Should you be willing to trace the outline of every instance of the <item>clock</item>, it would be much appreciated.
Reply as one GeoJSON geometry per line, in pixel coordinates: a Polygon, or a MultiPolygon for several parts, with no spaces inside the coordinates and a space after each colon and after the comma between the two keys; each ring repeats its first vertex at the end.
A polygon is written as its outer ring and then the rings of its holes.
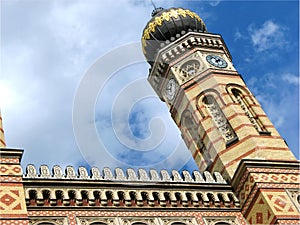
{"type": "Polygon", "coordinates": [[[214,66],[220,68],[226,68],[227,66],[227,62],[221,57],[217,55],[208,55],[207,54],[206,59],[208,62],[209,63],[214,66]]]}
{"type": "Polygon", "coordinates": [[[166,87],[165,91],[167,99],[170,100],[170,101],[174,99],[176,91],[176,81],[172,78],[170,79],[169,79],[166,85],[166,87]]]}

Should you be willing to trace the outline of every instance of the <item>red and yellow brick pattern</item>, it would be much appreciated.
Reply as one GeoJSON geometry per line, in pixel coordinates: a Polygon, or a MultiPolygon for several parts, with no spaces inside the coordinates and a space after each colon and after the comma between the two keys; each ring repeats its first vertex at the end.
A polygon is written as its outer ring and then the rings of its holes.
{"type": "Polygon", "coordinates": [[[27,225],[28,223],[27,209],[26,207],[24,191],[22,180],[22,170],[20,165],[20,161],[23,151],[21,150],[10,149],[2,148],[0,151],[0,178],[1,182],[0,189],[0,218],[1,224],[6,225],[10,224],[27,225]]]}

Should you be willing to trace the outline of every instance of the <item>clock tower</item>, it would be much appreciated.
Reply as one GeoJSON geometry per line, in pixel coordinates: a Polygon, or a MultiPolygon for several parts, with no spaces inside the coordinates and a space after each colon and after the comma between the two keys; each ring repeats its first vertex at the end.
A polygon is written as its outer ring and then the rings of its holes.
{"type": "Polygon", "coordinates": [[[242,77],[234,67],[230,53],[221,35],[208,32],[204,23],[198,15],[186,9],[174,8],[166,10],[159,8],[152,13],[152,18],[145,27],[142,38],[143,51],[151,67],[148,79],[151,85],[162,101],[166,102],[172,117],[182,133],[183,138],[194,158],[200,170],[204,171],[206,169],[219,172],[229,180],[233,178],[238,165],[242,159],[277,160],[295,160],[294,156],[269,119],[258,102],[247,87],[242,77]]]}
{"type": "Polygon", "coordinates": [[[186,9],[178,8],[165,9],[157,8],[152,12],[152,18],[148,23],[143,31],[142,40],[142,50],[150,66],[148,80],[160,99],[166,103],[169,109],[171,116],[180,130],[183,138],[195,161],[201,171],[220,172],[231,185],[241,202],[241,211],[250,224],[275,224],[291,224],[298,223],[299,213],[293,209],[293,205],[299,207],[299,192],[297,188],[299,180],[299,165],[296,159],[263,110],[259,103],[248,88],[243,79],[233,65],[231,55],[221,35],[208,32],[204,23],[198,15],[186,9]]]}

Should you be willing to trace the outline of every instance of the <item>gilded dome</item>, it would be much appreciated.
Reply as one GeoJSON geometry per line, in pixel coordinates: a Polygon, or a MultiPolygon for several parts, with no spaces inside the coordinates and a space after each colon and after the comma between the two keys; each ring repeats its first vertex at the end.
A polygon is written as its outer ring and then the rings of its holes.
{"type": "Polygon", "coordinates": [[[206,32],[206,27],[204,23],[200,17],[195,13],[189,10],[180,8],[172,8],[168,9],[158,8],[153,11],[151,20],[147,24],[143,31],[142,40],[142,49],[145,56],[147,60],[151,65],[153,62],[159,49],[160,49],[184,35],[189,32],[206,32]]]}

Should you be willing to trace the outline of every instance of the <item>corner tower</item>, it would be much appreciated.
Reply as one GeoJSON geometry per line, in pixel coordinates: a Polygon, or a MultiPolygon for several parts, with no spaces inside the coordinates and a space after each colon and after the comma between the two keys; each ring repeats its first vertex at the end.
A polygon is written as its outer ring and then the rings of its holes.
{"type": "Polygon", "coordinates": [[[208,169],[213,172],[221,172],[223,176],[229,180],[233,178],[238,166],[242,159],[270,160],[281,160],[292,161],[296,160],[292,153],[244,82],[241,76],[234,67],[230,53],[221,35],[207,32],[206,26],[199,16],[189,10],[178,8],[165,9],[159,8],[152,13],[152,18],[145,27],[142,37],[142,44],[144,55],[151,66],[148,79],[151,85],[162,101],[166,102],[172,117],[179,128],[183,138],[201,171],[208,169]]]}

